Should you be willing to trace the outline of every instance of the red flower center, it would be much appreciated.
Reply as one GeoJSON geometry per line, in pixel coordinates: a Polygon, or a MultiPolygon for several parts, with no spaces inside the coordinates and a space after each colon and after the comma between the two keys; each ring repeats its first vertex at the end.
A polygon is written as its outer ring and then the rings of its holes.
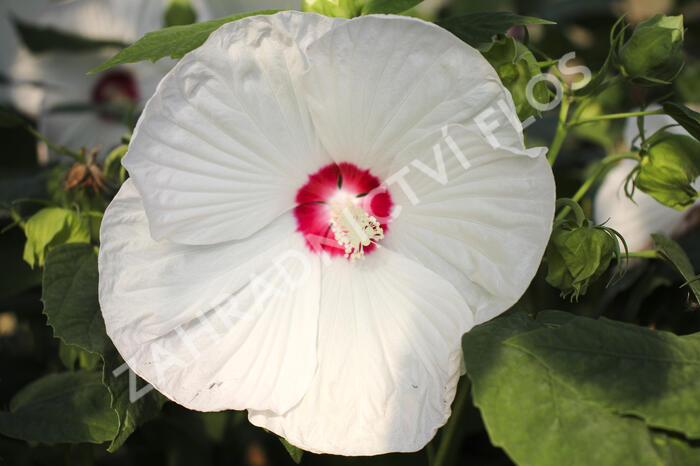
{"type": "Polygon", "coordinates": [[[353,164],[344,162],[325,166],[309,177],[309,181],[298,192],[296,198],[297,206],[294,211],[298,226],[296,230],[303,234],[307,245],[314,252],[327,251],[331,256],[342,255],[350,259],[361,258],[379,246],[378,241],[382,239],[388,228],[391,210],[393,204],[389,192],[369,170],[362,170],[353,164]]]}
{"type": "MultiPolygon", "coordinates": [[[[103,74],[93,88],[91,98],[92,103],[98,105],[106,105],[118,107],[130,107],[139,102],[140,97],[140,93],[137,81],[133,73],[123,70],[113,70],[103,74]]],[[[107,110],[100,112],[100,116],[104,119],[111,120],[115,118],[108,108],[107,110]]]]}

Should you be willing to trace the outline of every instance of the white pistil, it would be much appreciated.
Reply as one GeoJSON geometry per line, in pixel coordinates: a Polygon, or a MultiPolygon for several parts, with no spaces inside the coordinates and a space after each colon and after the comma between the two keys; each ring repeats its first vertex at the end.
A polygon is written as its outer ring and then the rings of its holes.
{"type": "Polygon", "coordinates": [[[345,197],[331,202],[330,207],[332,212],[331,219],[331,227],[336,241],[345,248],[345,257],[353,261],[357,259],[364,259],[364,248],[372,244],[381,247],[377,242],[384,238],[384,232],[379,222],[375,217],[370,215],[351,197],[345,197]]]}

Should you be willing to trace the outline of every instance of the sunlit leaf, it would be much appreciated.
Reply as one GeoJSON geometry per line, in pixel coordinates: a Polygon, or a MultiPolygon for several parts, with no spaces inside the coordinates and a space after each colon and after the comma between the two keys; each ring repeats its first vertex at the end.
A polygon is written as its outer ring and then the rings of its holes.
{"type": "Polygon", "coordinates": [[[24,228],[27,239],[23,257],[30,266],[38,265],[43,266],[47,252],[56,246],[69,243],[90,243],[90,230],[89,219],[75,211],[56,207],[49,207],[40,210],[25,223],[24,228]]]}

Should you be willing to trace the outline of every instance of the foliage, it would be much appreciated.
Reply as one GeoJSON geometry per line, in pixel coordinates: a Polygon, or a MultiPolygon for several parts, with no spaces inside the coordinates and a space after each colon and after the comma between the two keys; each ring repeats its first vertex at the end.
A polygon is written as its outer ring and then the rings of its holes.
{"type": "Polygon", "coordinates": [[[264,10],[255,12],[232,15],[227,17],[200,23],[172,26],[165,29],[148,33],[140,40],[120,51],[106,62],[91,71],[91,73],[97,73],[118,65],[148,60],[155,62],[165,57],[180,58],[190,51],[198,47],[206,41],[210,34],[224,24],[250,16],[275,13],[280,10],[264,10]]]}

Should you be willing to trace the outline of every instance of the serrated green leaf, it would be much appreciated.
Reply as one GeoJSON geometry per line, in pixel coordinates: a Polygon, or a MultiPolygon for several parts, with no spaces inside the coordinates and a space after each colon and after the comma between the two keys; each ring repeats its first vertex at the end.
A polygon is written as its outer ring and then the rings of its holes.
{"type": "Polygon", "coordinates": [[[692,135],[695,139],[700,140],[700,113],[694,111],[683,105],[671,102],[663,103],[663,110],[692,135]]]}
{"type": "MultiPolygon", "coordinates": [[[[134,400],[130,400],[130,390],[131,376],[128,371],[113,372],[123,366],[123,361],[112,344],[105,332],[105,327],[98,300],[98,280],[97,255],[94,248],[87,244],[66,244],[55,248],[49,253],[44,271],[43,292],[44,310],[48,323],[54,328],[54,335],[63,342],[100,355],[103,363],[103,373],[101,379],[110,396],[110,405],[118,419],[118,427],[107,451],[114,451],[119,448],[133,431],[140,425],[156,416],[166,400],[158,391],[152,390],[134,400]]],[[[137,378],[135,390],[140,390],[146,383],[137,378]]]]}
{"type": "Polygon", "coordinates": [[[67,244],[55,248],[48,254],[43,277],[42,299],[47,322],[53,329],[55,336],[67,344],[77,346],[92,353],[104,354],[109,345],[104,322],[99,306],[97,285],[98,279],[97,256],[93,246],[86,244],[67,244]]]}
{"type": "MultiPolygon", "coordinates": [[[[119,417],[119,429],[107,450],[113,452],[120,448],[132,433],[142,424],[156,417],[160,412],[167,399],[153,388],[146,393],[136,397],[132,401],[130,385],[132,376],[128,371],[115,374],[115,370],[119,369],[124,363],[117,351],[113,349],[104,355],[104,361],[103,382],[107,387],[112,396],[111,405],[119,417]]],[[[147,383],[134,375],[135,381],[134,391],[139,392],[147,383]]]]}
{"type": "Polygon", "coordinates": [[[368,0],[362,9],[362,15],[375,14],[395,14],[402,13],[419,4],[424,0],[368,0]]]}
{"type": "Polygon", "coordinates": [[[12,399],[9,412],[0,412],[0,433],[13,438],[44,443],[100,443],[111,440],[117,434],[118,420],[116,413],[110,406],[110,395],[102,383],[100,374],[96,372],[68,372],[45,376],[33,382],[22,390],[12,399]]]}
{"type": "Polygon", "coordinates": [[[651,426],[679,432],[690,438],[700,438],[700,339],[679,337],[670,333],[604,319],[597,320],[579,317],[555,328],[546,328],[511,338],[506,343],[529,353],[547,368],[551,376],[577,393],[585,400],[615,413],[638,416],[651,426]]]}
{"type": "Polygon", "coordinates": [[[583,398],[579,394],[557,380],[547,368],[531,355],[515,347],[503,343],[510,338],[544,328],[543,324],[533,320],[523,313],[510,313],[473,329],[463,337],[464,355],[468,374],[472,382],[474,403],[480,410],[492,443],[503,448],[517,464],[544,466],[576,465],[629,466],[672,464],[696,464],[700,459],[700,451],[681,439],[677,440],[662,432],[651,432],[641,419],[616,414],[583,398]],[[680,463],[675,458],[682,454],[693,461],[680,463]]]}
{"type": "Polygon", "coordinates": [[[659,234],[652,234],[651,236],[653,241],[654,247],[662,256],[676,268],[688,284],[695,296],[696,301],[700,303],[700,281],[695,279],[696,275],[692,263],[680,245],[671,239],[659,234]]]}
{"type": "Polygon", "coordinates": [[[89,51],[107,47],[125,47],[127,44],[123,42],[109,39],[93,39],[81,36],[71,32],[63,31],[53,28],[33,25],[15,18],[13,19],[14,25],[21,40],[31,52],[37,53],[60,50],[60,51],[81,52],[89,51]]]}
{"type": "Polygon", "coordinates": [[[474,47],[478,47],[491,42],[495,34],[504,34],[510,27],[518,25],[539,24],[556,24],[554,22],[533,17],[523,16],[507,12],[489,12],[487,13],[474,13],[445,19],[435,22],[440,26],[450,31],[465,42],[474,47]]]}
{"type": "Polygon", "coordinates": [[[292,459],[296,464],[300,464],[303,456],[303,450],[295,446],[290,443],[285,439],[279,436],[279,439],[292,459]]]}
{"type": "Polygon", "coordinates": [[[74,345],[68,345],[61,341],[59,345],[59,357],[63,363],[67,370],[73,370],[79,369],[88,370],[94,370],[102,363],[102,359],[100,355],[86,351],[79,347],[74,345]]]}
{"type": "Polygon", "coordinates": [[[202,45],[213,31],[227,23],[251,16],[273,14],[282,10],[263,10],[254,12],[233,15],[205,22],[187,25],[172,26],[161,30],[150,32],[133,44],[122,50],[101,65],[90,72],[92,74],[105,70],[117,65],[149,60],[155,62],[164,57],[179,58],[202,45]]]}
{"type": "Polygon", "coordinates": [[[36,264],[43,267],[46,255],[51,249],[61,244],[74,243],[90,243],[90,225],[89,218],[82,216],[76,211],[55,207],[49,207],[40,210],[25,223],[24,228],[27,239],[23,256],[26,262],[32,267],[36,264]]]}

